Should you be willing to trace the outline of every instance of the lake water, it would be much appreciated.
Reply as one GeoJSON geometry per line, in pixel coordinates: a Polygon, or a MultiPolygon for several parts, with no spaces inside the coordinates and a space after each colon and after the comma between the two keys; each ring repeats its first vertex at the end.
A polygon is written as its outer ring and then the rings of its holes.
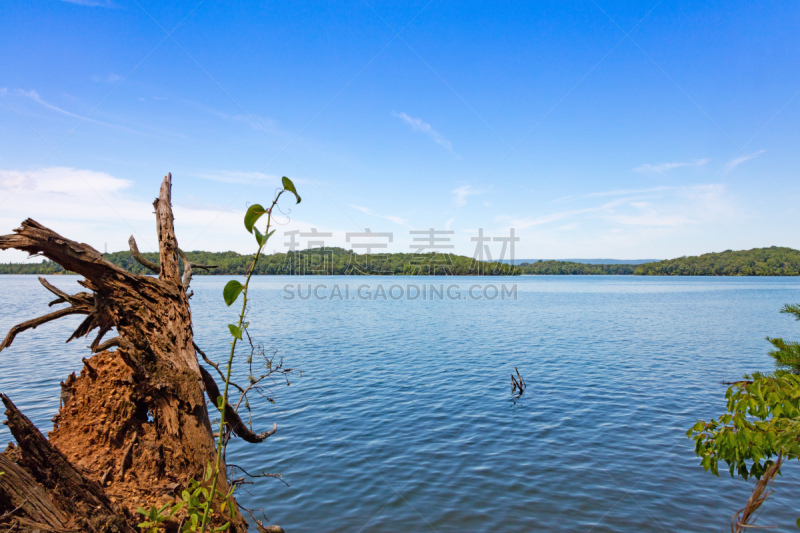
{"type": "MultiPolygon", "coordinates": [[[[322,531],[728,531],[731,516],[746,503],[751,484],[704,473],[684,432],[697,420],[723,413],[725,387],[719,382],[738,378],[747,371],[772,369],[765,335],[800,339],[800,325],[778,312],[783,304],[800,302],[800,278],[751,278],[567,277],[554,276],[494,279],[448,278],[258,277],[252,281],[251,334],[305,373],[288,387],[275,387],[276,406],[255,400],[254,424],[261,431],[277,421],[278,433],[260,445],[233,443],[228,460],[253,471],[283,472],[289,487],[274,479],[262,479],[239,494],[242,504],[263,509],[271,521],[291,533],[322,531]],[[461,298],[407,299],[409,285],[460,283],[461,298]],[[516,298],[470,299],[467,288],[477,282],[516,285],[516,298]],[[510,374],[516,365],[529,385],[521,399],[511,397],[510,374]],[[306,298],[309,282],[327,285],[316,292],[327,299],[297,298],[296,283],[306,298]],[[337,298],[332,286],[350,284],[348,298],[337,298]]],[[[80,367],[90,338],[63,344],[82,317],[71,317],[22,334],[0,357],[0,387],[46,432],[58,405],[59,381],[80,367]]],[[[196,341],[212,358],[223,360],[235,311],[224,306],[220,292],[229,277],[195,277],[192,303],[196,341]]],[[[51,296],[33,276],[1,276],[0,281],[0,330],[45,312],[51,296]]],[[[776,494],[765,506],[760,524],[791,528],[800,513],[800,471],[791,464],[774,486],[776,494]]],[[[78,290],[77,277],[50,276],[59,288],[78,290]]],[[[0,441],[11,438],[3,426],[0,441]]]]}

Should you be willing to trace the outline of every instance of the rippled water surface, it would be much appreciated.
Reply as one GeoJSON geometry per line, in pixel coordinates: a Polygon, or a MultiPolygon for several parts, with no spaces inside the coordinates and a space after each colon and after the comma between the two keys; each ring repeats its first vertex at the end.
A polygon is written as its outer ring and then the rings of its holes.
{"type": "MultiPolygon", "coordinates": [[[[704,474],[684,433],[697,419],[720,414],[724,408],[722,380],[737,378],[747,371],[771,369],[765,335],[800,339],[800,325],[778,312],[784,303],[800,302],[800,280],[793,278],[711,278],[567,277],[553,276],[491,280],[517,286],[517,300],[374,299],[379,284],[441,284],[442,278],[254,278],[251,333],[266,346],[277,349],[289,365],[303,370],[303,376],[275,389],[276,405],[254,402],[256,428],[278,424],[278,433],[260,445],[234,445],[229,452],[230,461],[253,471],[283,472],[289,487],[276,480],[261,480],[240,495],[245,505],[264,509],[271,522],[282,525],[289,533],[320,531],[723,531],[750,494],[749,483],[704,474]],[[349,283],[351,293],[366,283],[373,298],[350,300],[285,299],[284,285],[301,283],[305,295],[309,281],[329,286],[349,283]],[[508,375],[516,365],[530,386],[521,398],[512,400],[508,375]]],[[[0,387],[45,431],[58,406],[58,382],[80,367],[89,340],[63,343],[82,317],[71,317],[22,334],[0,357],[0,387]]],[[[214,358],[223,359],[234,311],[225,307],[220,294],[228,277],[195,277],[192,303],[196,341],[214,358]]],[[[50,296],[33,276],[1,276],[0,281],[0,330],[46,312],[50,296]]],[[[789,529],[800,514],[800,473],[793,464],[775,484],[776,494],[766,506],[761,522],[789,529]]],[[[55,276],[48,278],[59,288],[78,290],[77,277],[55,276]]],[[[448,278],[466,291],[475,278],[448,278]]],[[[1,428],[0,439],[9,440],[8,430],[1,428]]]]}

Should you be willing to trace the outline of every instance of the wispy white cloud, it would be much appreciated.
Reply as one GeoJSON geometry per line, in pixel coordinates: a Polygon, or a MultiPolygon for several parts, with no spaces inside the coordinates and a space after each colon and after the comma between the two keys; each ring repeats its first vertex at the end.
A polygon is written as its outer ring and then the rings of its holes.
{"type": "Polygon", "coordinates": [[[236,171],[219,171],[208,173],[195,173],[191,176],[199,178],[223,183],[242,184],[251,184],[255,183],[264,184],[273,184],[278,185],[280,182],[280,177],[273,175],[260,172],[236,171]]]}
{"type": "Polygon", "coordinates": [[[405,219],[401,217],[392,215],[383,215],[377,214],[370,209],[366,207],[360,206],[354,204],[350,204],[350,208],[351,207],[360,211],[368,215],[384,219],[405,227],[410,227],[409,222],[405,219]]]}
{"type": "Polygon", "coordinates": [[[264,117],[259,115],[238,113],[231,113],[214,108],[202,103],[185,99],[181,101],[189,106],[196,108],[223,120],[234,122],[243,123],[257,130],[269,132],[271,134],[278,133],[284,135],[289,135],[281,130],[277,121],[269,117],[264,117]]]}
{"type": "MultiPolygon", "coordinates": [[[[248,185],[279,186],[281,182],[281,176],[254,171],[226,170],[217,170],[209,172],[186,172],[188,177],[196,178],[223,183],[248,185]]],[[[292,181],[297,185],[302,184],[327,184],[327,182],[319,181],[313,181],[309,179],[291,176],[292,181]]]]}
{"type": "MultiPolygon", "coordinates": [[[[274,118],[253,113],[237,113],[224,109],[220,109],[189,99],[170,99],[175,105],[182,104],[201,111],[220,120],[237,125],[245,125],[269,137],[271,144],[275,143],[278,151],[282,145],[284,150],[291,146],[295,149],[302,149],[330,159],[338,163],[345,161],[349,164],[351,163],[341,151],[333,150],[326,140],[319,140],[301,131],[289,128],[274,118]]],[[[324,184],[318,179],[314,179],[317,184],[324,184]]],[[[144,101],[151,97],[140,99],[144,101]]],[[[156,101],[159,97],[152,97],[156,101]]]]}
{"type": "Polygon", "coordinates": [[[655,187],[639,189],[618,189],[606,191],[601,191],[579,195],[572,195],[558,198],[552,201],[554,203],[560,203],[578,199],[615,196],[636,195],[658,194],[658,193],[677,188],[673,186],[658,186],[660,187],[655,187]]]}
{"type": "MultiPolygon", "coordinates": [[[[65,167],[49,167],[29,171],[0,169],[0,233],[6,233],[26,218],[33,218],[72,239],[88,242],[96,248],[101,250],[104,241],[110,241],[109,230],[113,228],[119,241],[118,249],[123,249],[125,238],[134,233],[144,246],[155,243],[151,227],[145,232],[136,232],[142,221],[152,217],[152,205],[148,210],[146,201],[133,201],[127,195],[132,182],[103,172],[65,167]]],[[[3,252],[5,256],[17,260],[22,259],[11,252],[3,252]]]]}
{"type": "Polygon", "coordinates": [[[433,140],[433,141],[447,149],[448,151],[453,152],[452,143],[440,133],[434,129],[431,125],[418,118],[413,118],[404,112],[400,113],[392,112],[392,115],[400,119],[414,130],[423,133],[433,140]]]}
{"type": "Polygon", "coordinates": [[[113,1],[109,0],[62,0],[63,2],[75,4],[90,7],[114,7],[113,1]]]}
{"type": "Polygon", "coordinates": [[[754,153],[746,154],[742,155],[735,158],[726,163],[724,168],[726,172],[730,171],[734,168],[745,162],[755,158],[766,152],[764,150],[760,150],[754,153]]]}
{"type": "Polygon", "coordinates": [[[502,215],[495,218],[499,222],[507,223],[509,227],[520,229],[526,229],[580,216],[581,215],[607,210],[619,204],[619,200],[598,206],[562,211],[535,217],[517,217],[502,215]]]}
{"type": "Polygon", "coordinates": [[[730,219],[735,215],[735,210],[723,184],[705,184],[676,188],[671,195],[665,195],[660,202],[629,202],[630,210],[620,210],[606,215],[605,220],[616,224],[643,227],[660,227],[678,229],[688,226],[706,224],[730,219]]]}
{"type": "Polygon", "coordinates": [[[93,75],[91,78],[92,81],[112,84],[116,83],[122,80],[124,78],[121,75],[113,73],[105,76],[93,75]]]}
{"type": "Polygon", "coordinates": [[[49,167],[30,172],[15,170],[0,170],[0,190],[7,191],[22,187],[29,190],[35,190],[45,194],[51,193],[77,195],[84,194],[94,191],[106,193],[120,191],[130,186],[132,182],[112,176],[106,173],[87,170],[78,171],[67,167],[49,167]]]}
{"type": "MultiPolygon", "coordinates": [[[[592,226],[602,225],[610,229],[634,226],[641,228],[656,227],[679,229],[686,226],[701,224],[731,218],[735,210],[723,184],[704,184],[700,185],[623,191],[609,191],[621,197],[600,204],[575,209],[560,211],[535,217],[521,217],[499,216],[496,220],[518,229],[524,229],[547,225],[555,222],[566,221],[570,224],[589,221],[592,226]]],[[[582,198],[592,198],[591,194],[582,198]]],[[[596,193],[594,197],[602,196],[596,193]]]]}
{"type": "MultiPolygon", "coordinates": [[[[143,251],[155,251],[157,241],[151,196],[139,197],[132,191],[133,182],[104,172],[64,167],[48,167],[30,171],[11,169],[0,169],[0,234],[7,234],[23,220],[30,217],[68,238],[87,243],[101,251],[107,242],[109,251],[128,249],[127,240],[132,233],[143,251]]],[[[202,203],[188,195],[192,192],[180,184],[182,176],[174,176],[173,197],[176,231],[181,246],[188,250],[233,250],[243,253],[252,252],[252,236],[242,229],[241,220],[246,207],[244,199],[229,208],[221,208],[222,200],[215,204],[202,203]],[[185,194],[189,197],[188,201],[182,200],[185,194]]],[[[281,216],[275,222],[279,232],[270,243],[270,252],[285,250],[283,231],[316,227],[323,231],[333,231],[301,220],[281,216]]],[[[1,251],[0,262],[25,260],[27,253],[12,251],[1,251]]],[[[337,231],[332,245],[345,246],[344,232],[337,231]]],[[[160,176],[153,176],[152,191],[157,192],[160,176]]]]}
{"type": "Polygon", "coordinates": [[[117,129],[130,133],[141,135],[150,135],[126,127],[119,124],[116,124],[77,114],[57,106],[43,99],[37,91],[33,89],[30,90],[18,89],[9,92],[6,88],[2,88],[2,90],[15,96],[30,100],[35,103],[44,108],[59,114],[84,121],[117,129]]]}
{"type": "Polygon", "coordinates": [[[463,185],[451,191],[454,196],[454,205],[458,207],[466,204],[468,197],[478,195],[484,194],[489,191],[485,189],[479,189],[474,186],[468,185],[463,185]]]}
{"type": "Polygon", "coordinates": [[[655,173],[662,174],[673,169],[683,167],[697,167],[702,166],[708,163],[711,159],[706,158],[702,159],[697,159],[686,162],[673,162],[653,164],[643,164],[633,169],[634,171],[645,174],[651,174],[655,173]]]}
{"type": "Polygon", "coordinates": [[[15,95],[29,99],[43,107],[52,111],[71,117],[105,125],[111,125],[92,118],[76,114],[52,104],[42,99],[39,93],[35,90],[31,89],[32,90],[17,89],[14,93],[15,95]]]}
{"type": "Polygon", "coordinates": [[[655,194],[674,189],[677,187],[663,186],[657,187],[639,189],[626,189],[620,190],[600,191],[583,195],[582,198],[591,198],[597,197],[618,196],[637,195],[648,194],[655,194]]]}

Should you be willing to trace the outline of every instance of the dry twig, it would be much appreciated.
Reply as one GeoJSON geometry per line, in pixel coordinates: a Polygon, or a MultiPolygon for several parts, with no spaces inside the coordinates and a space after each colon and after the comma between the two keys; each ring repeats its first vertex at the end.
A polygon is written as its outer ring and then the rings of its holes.
{"type": "Polygon", "coordinates": [[[732,533],[741,533],[745,528],[760,527],[754,525],[758,517],[758,510],[767,499],[775,492],[771,490],[772,483],[779,472],[783,458],[780,454],[774,464],[770,466],[756,484],[752,493],[745,507],[737,512],[732,519],[731,528],[732,533]]]}

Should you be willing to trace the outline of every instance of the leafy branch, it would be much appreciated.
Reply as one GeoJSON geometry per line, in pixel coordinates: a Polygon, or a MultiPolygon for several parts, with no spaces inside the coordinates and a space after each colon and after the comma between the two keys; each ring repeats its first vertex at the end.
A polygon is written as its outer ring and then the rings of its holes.
{"type": "MultiPolygon", "coordinates": [[[[774,358],[777,369],[771,374],[754,373],[743,380],[730,383],[726,393],[726,413],[707,422],[698,420],[685,434],[695,442],[695,451],[704,469],[718,476],[720,462],[725,462],[732,477],[738,475],[745,479],[753,477],[759,480],[747,506],[734,517],[733,531],[739,532],[745,527],[751,527],[757,517],[756,512],[772,492],[768,490],[771,481],[779,472],[782,460],[800,459],[800,343],[766,337],[776,349],[768,353],[774,358]]],[[[800,305],[786,305],[781,312],[792,315],[800,321],[800,305]]],[[[800,528],[800,518],[796,522],[800,528]]]]}

